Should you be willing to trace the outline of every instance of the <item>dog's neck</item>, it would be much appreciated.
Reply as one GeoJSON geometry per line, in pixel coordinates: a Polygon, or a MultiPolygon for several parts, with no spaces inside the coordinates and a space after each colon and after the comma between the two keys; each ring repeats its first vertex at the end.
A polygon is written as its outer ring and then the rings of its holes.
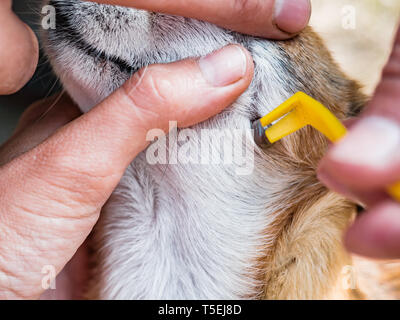
{"type": "MultiPolygon", "coordinates": [[[[248,135],[239,143],[245,155],[254,155],[251,172],[243,175],[237,173],[240,166],[232,164],[149,164],[146,150],[133,162],[105,208],[94,236],[98,267],[91,293],[94,297],[113,298],[258,298],[266,295],[270,298],[309,297],[322,297],[335,280],[333,276],[341,263],[340,234],[348,221],[352,206],[341,198],[332,195],[318,182],[315,172],[318,163],[327,145],[322,137],[310,129],[306,129],[267,150],[259,149],[248,135]],[[298,289],[307,280],[312,286],[299,295],[298,289]],[[309,277],[308,272],[316,272],[322,276],[315,280],[309,277]]],[[[324,103],[342,119],[357,108],[358,87],[341,73],[319,39],[309,29],[294,40],[283,43],[273,42],[232,33],[206,23],[184,18],[153,14],[151,28],[148,24],[149,14],[137,12],[136,21],[129,21],[117,28],[103,28],[96,24],[96,15],[108,19],[119,12],[92,4],[70,1],[76,6],[86,9],[71,18],[78,29],[92,31],[81,35],[85,41],[107,55],[113,55],[130,62],[132,70],[154,63],[163,63],[189,57],[201,56],[232,42],[244,45],[252,54],[256,68],[252,84],[234,105],[216,117],[191,129],[197,135],[189,144],[200,144],[201,129],[250,129],[251,121],[269,112],[297,91],[304,91],[324,103]],[[84,13],[89,7],[97,13],[86,17],[84,13]],[[112,10],[105,15],[103,10],[112,10]]],[[[68,91],[85,112],[120,86],[131,74],[121,71],[120,64],[104,60],[98,61],[65,37],[61,28],[47,34],[47,49],[56,70],[68,91]]],[[[168,147],[179,149],[183,143],[168,137],[168,147]]],[[[200,159],[203,155],[199,148],[193,146],[194,158],[200,159]]],[[[209,144],[211,149],[221,150],[221,143],[214,141],[209,144]]],[[[120,22],[116,20],[101,23],[114,26],[120,22]]],[[[133,18],[126,9],[119,9],[129,18],[133,18]]]]}

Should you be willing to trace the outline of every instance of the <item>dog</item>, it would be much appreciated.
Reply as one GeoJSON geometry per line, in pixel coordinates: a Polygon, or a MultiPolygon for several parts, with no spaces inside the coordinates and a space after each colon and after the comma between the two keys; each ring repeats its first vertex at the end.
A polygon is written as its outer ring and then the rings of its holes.
{"type": "MultiPolygon", "coordinates": [[[[312,128],[305,128],[266,149],[257,146],[249,135],[235,141],[246,155],[252,155],[253,168],[246,174],[237,174],[240,163],[149,163],[148,150],[139,155],[127,169],[124,176],[103,210],[91,237],[92,259],[91,281],[86,296],[90,299],[272,299],[393,298],[397,293],[393,285],[398,268],[382,283],[381,264],[356,258],[364,267],[357,271],[357,279],[354,284],[354,259],[344,249],[341,241],[343,232],[356,215],[356,205],[325,188],[317,179],[316,169],[328,146],[326,139],[312,128]]],[[[42,41],[53,68],[68,93],[85,113],[118,88],[136,72],[151,64],[164,63],[205,55],[231,43],[241,44],[251,53],[255,64],[255,74],[251,86],[232,106],[213,118],[191,128],[193,135],[186,143],[191,146],[198,146],[202,130],[214,130],[228,132],[234,130],[250,130],[252,122],[271,111],[298,91],[303,91],[324,104],[341,120],[358,116],[368,99],[360,91],[360,85],[346,76],[332,58],[321,39],[309,27],[293,39],[285,41],[271,41],[226,30],[206,22],[170,15],[75,0],[47,0],[43,3],[56,9],[56,28],[43,31],[42,41]]],[[[179,148],[183,142],[170,135],[153,143],[165,143],[171,151],[179,148]]],[[[213,138],[207,147],[222,154],[221,142],[213,138]]],[[[176,130],[178,136],[183,130],[176,130]]]]}

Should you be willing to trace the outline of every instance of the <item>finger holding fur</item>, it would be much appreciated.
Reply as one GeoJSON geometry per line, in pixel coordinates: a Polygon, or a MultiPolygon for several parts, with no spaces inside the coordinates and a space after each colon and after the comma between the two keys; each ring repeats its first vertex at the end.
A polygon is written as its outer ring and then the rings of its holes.
{"type": "Polygon", "coordinates": [[[308,23],[311,13],[311,5],[309,0],[237,0],[233,1],[229,0],[188,0],[184,1],[174,0],[89,0],[91,1],[116,5],[131,6],[136,8],[189,17],[210,22],[232,30],[257,36],[261,36],[276,39],[288,39],[303,30],[308,23]]]}
{"type": "Polygon", "coordinates": [[[349,250],[357,254],[380,259],[395,259],[400,258],[400,205],[389,200],[371,208],[370,210],[359,217],[349,229],[346,235],[345,240],[346,245],[349,250]]]}
{"type": "Polygon", "coordinates": [[[379,188],[375,190],[361,190],[349,187],[348,185],[337,182],[337,179],[333,178],[325,172],[318,174],[318,177],[321,182],[331,190],[344,196],[348,199],[356,203],[362,207],[370,207],[389,199],[389,196],[386,191],[379,188]]]}
{"type": "Polygon", "coordinates": [[[380,189],[400,181],[400,112],[398,106],[400,99],[400,32],[399,28],[391,57],[383,72],[382,79],[372,100],[367,107],[366,112],[358,122],[352,126],[347,136],[331,149],[320,165],[319,171],[328,174],[339,183],[353,189],[366,191],[380,189]]]}
{"type": "Polygon", "coordinates": [[[0,169],[0,211],[8,213],[0,216],[0,234],[6,236],[0,238],[0,288],[6,288],[0,294],[1,298],[37,298],[42,292],[41,283],[43,276],[40,271],[44,265],[53,265],[56,272],[60,272],[86,238],[97,221],[101,209],[119,182],[128,165],[149,143],[146,138],[150,129],[168,130],[169,120],[176,121],[180,127],[188,126],[207,119],[231,104],[246,90],[252,79],[254,68],[250,55],[245,49],[237,46],[229,46],[201,59],[191,59],[164,65],[149,66],[138,73],[121,88],[89,112],[64,126],[35,148],[10,161],[0,169]],[[3,279],[9,279],[13,274],[11,283],[3,279]]]}

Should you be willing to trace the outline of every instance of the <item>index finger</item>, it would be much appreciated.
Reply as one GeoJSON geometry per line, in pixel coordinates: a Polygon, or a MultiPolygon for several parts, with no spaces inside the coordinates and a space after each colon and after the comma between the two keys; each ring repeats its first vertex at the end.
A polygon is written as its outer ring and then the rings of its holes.
{"type": "Polygon", "coordinates": [[[276,39],[286,39],[291,37],[304,29],[308,23],[311,13],[311,7],[310,0],[204,0],[200,1],[196,0],[88,0],[91,1],[115,5],[130,6],[136,8],[193,18],[210,22],[228,29],[252,35],[276,39]]]}
{"type": "Polygon", "coordinates": [[[38,59],[38,45],[37,40],[32,30],[25,24],[12,12],[11,8],[12,0],[1,0],[0,3],[0,87],[0,94],[11,94],[19,90],[32,76],[36,67],[38,59]]]}

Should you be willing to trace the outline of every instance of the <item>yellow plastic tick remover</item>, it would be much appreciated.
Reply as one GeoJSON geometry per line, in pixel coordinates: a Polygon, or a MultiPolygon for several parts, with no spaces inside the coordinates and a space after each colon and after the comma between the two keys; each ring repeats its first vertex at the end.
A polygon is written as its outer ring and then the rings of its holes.
{"type": "MultiPolygon", "coordinates": [[[[347,130],[343,124],[324,106],[319,102],[302,92],[298,92],[270,113],[253,123],[254,135],[256,143],[263,146],[272,144],[300,129],[308,125],[310,125],[323,134],[333,143],[337,142],[346,135],[347,130]],[[272,124],[275,120],[276,123],[272,124]]],[[[387,188],[388,193],[396,200],[400,202],[400,182],[387,188]]]]}

